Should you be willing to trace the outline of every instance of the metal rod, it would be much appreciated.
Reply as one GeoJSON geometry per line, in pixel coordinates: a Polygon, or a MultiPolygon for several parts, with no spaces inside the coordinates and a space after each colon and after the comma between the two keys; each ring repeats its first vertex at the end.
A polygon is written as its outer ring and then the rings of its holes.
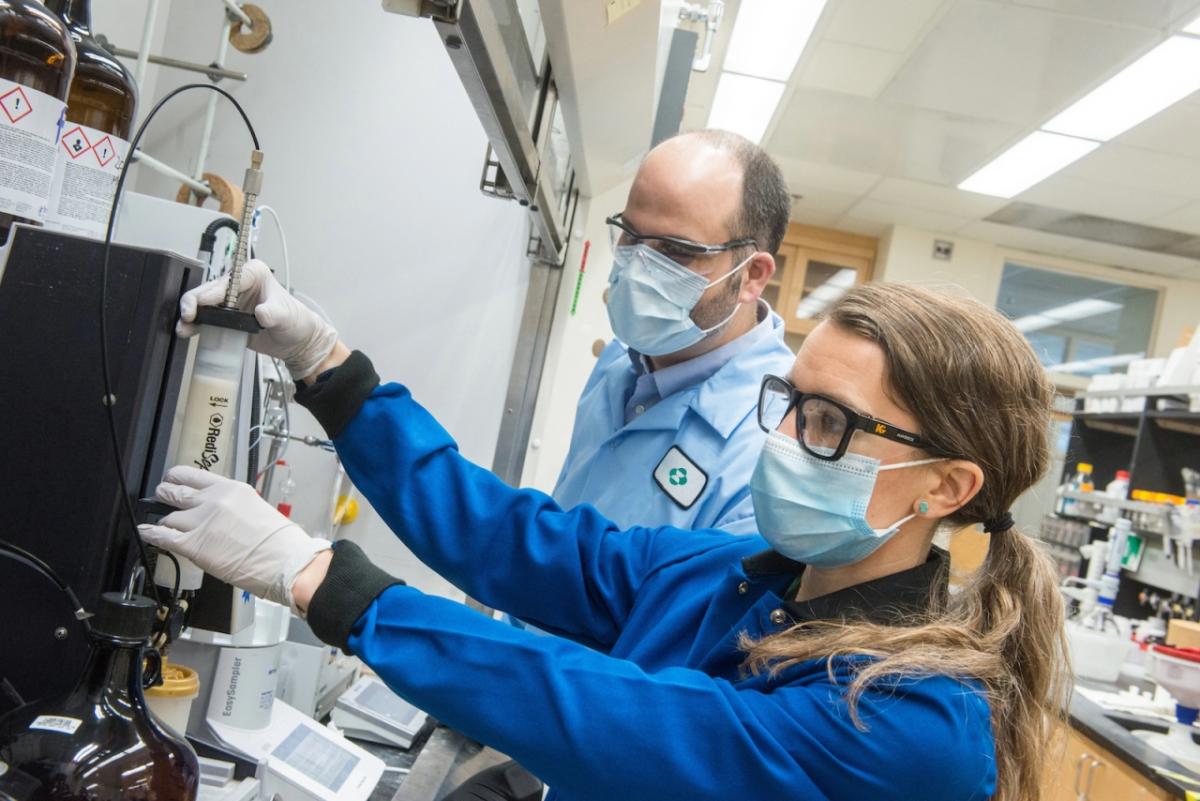
{"type": "Polygon", "coordinates": [[[223,0],[229,14],[231,14],[241,21],[246,28],[251,28],[253,27],[251,18],[240,8],[240,5],[233,0],[223,0]]]}
{"type": "Polygon", "coordinates": [[[246,172],[243,187],[244,201],[233,262],[228,274],[228,279],[223,307],[236,310],[239,296],[241,272],[249,257],[249,245],[258,195],[261,191],[263,151],[255,149],[251,155],[251,163],[246,172]]]}
{"type": "Polygon", "coordinates": [[[158,0],[148,0],[140,45],[138,52],[126,57],[136,57],[136,61],[134,77],[140,91],[144,90],[144,82],[152,37],[157,14],[158,0]]]}
{"type": "MultiPolygon", "coordinates": [[[[245,82],[249,76],[245,73],[192,62],[184,61],[164,56],[150,55],[148,59],[149,63],[205,74],[210,77],[226,78],[245,82]]],[[[140,57],[138,52],[118,47],[110,47],[109,50],[115,55],[128,58],[140,57]]]]}
{"type": "MultiPolygon", "coordinates": [[[[207,103],[194,176],[198,180],[202,179],[209,148],[219,95],[215,92],[210,94],[207,103]]],[[[230,18],[226,15],[214,65],[219,68],[223,67],[229,44],[229,37],[232,26],[230,18]]]]}
{"type": "Polygon", "coordinates": [[[204,197],[212,196],[212,191],[207,184],[196,180],[182,172],[150,156],[141,150],[134,152],[133,157],[136,162],[144,165],[162,174],[180,181],[188,186],[195,192],[204,197]]]}

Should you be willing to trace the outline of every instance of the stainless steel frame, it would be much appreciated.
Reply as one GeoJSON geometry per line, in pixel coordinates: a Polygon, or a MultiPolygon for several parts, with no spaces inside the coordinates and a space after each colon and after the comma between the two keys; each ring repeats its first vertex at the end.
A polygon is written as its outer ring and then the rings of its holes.
{"type": "Polygon", "coordinates": [[[554,264],[561,264],[566,244],[566,226],[559,192],[545,184],[555,178],[545,174],[543,159],[550,138],[546,135],[557,98],[547,64],[536,65],[514,0],[383,0],[386,11],[431,17],[489,140],[480,190],[495,196],[515,199],[531,211],[540,248],[536,258],[554,264]]]}

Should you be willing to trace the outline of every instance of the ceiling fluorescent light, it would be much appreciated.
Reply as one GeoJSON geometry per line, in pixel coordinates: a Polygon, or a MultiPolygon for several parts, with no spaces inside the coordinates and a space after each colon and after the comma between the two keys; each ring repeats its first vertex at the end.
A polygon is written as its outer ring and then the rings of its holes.
{"type": "Polygon", "coordinates": [[[1123,308],[1122,304],[1100,299],[1093,298],[1073,302],[1014,320],[1013,324],[1021,332],[1028,333],[1057,325],[1065,322],[1083,319],[1111,312],[1123,308]]]}
{"type": "Polygon", "coordinates": [[[1053,365],[1046,367],[1047,372],[1074,373],[1085,372],[1103,367],[1110,367],[1127,365],[1144,357],[1144,353],[1137,353],[1121,354],[1053,365]]]}
{"type": "Polygon", "coordinates": [[[786,84],[727,72],[720,77],[708,121],[708,127],[733,131],[756,143],[761,141],[781,99],[786,84]]]}
{"type": "Polygon", "coordinates": [[[958,185],[958,189],[1004,198],[1011,198],[1090,152],[1098,146],[1097,142],[1037,130],[1006,151],[958,185]]]}
{"type": "Polygon", "coordinates": [[[1177,36],[1167,40],[1078,101],[1044,125],[1043,130],[1100,141],[1106,141],[1122,133],[1200,89],[1200,39],[1177,36]]]}
{"type": "Polygon", "coordinates": [[[1185,27],[1182,31],[1183,33],[1200,36],[1200,16],[1185,27]]]}
{"type": "Polygon", "coordinates": [[[827,0],[742,0],[738,9],[730,41],[722,67],[725,71],[785,82],[789,79],[815,27],[827,0]]]}

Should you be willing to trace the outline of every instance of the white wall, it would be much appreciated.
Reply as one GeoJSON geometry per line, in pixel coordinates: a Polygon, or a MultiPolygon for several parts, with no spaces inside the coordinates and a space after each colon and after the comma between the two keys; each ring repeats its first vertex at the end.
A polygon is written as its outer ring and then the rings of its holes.
{"type": "MultiPolygon", "coordinates": [[[[149,0],[104,0],[92,3],[93,33],[104,36],[115,46],[137,51],[139,47],[149,4],[149,0]]],[[[157,97],[155,93],[159,75],[166,69],[147,63],[138,110],[139,120],[148,110],[157,97]]],[[[150,49],[152,54],[160,55],[165,37],[171,0],[160,0],[155,17],[150,49]]],[[[135,59],[123,59],[132,74],[135,68],[135,59]]],[[[211,61],[211,57],[203,62],[211,61]]]]}
{"type": "MultiPolygon", "coordinates": [[[[491,466],[528,278],[525,212],[514,203],[483,197],[477,188],[487,139],[431,22],[387,14],[374,2],[331,5],[313,0],[261,3],[273,20],[274,41],[263,53],[250,56],[231,50],[228,67],[251,74],[246,84],[222,83],[242,102],[256,127],[265,153],[263,202],[274,207],[283,219],[288,239],[293,284],[327,310],[346,343],[369,354],[383,379],[402,381],[443,422],[469,459],[491,466]]],[[[204,62],[212,60],[222,23],[220,2],[171,2],[163,50],[173,57],[204,62]]],[[[162,115],[146,141],[148,153],[187,172],[193,171],[205,96],[196,92],[162,115]]],[[[382,566],[423,589],[457,595],[415,562],[372,510],[342,532],[362,544],[382,566]]],[[[299,487],[295,518],[313,529],[330,483],[331,457],[293,443],[289,453],[299,487]]],[[[240,182],[250,154],[250,140],[231,106],[222,99],[206,169],[240,182]]],[[[136,189],[159,196],[173,196],[179,184],[144,170],[136,189]]],[[[268,221],[260,242],[260,254],[281,269],[280,252],[268,221]]],[[[163,72],[155,97],[195,78],[187,73],[163,72]]],[[[317,424],[296,406],[292,430],[319,434],[317,424]]]]}
{"type": "Polygon", "coordinates": [[[875,280],[899,281],[933,285],[956,285],[965,289],[978,300],[994,306],[997,299],[1005,261],[1016,261],[1026,265],[1160,290],[1160,299],[1158,321],[1151,339],[1150,356],[1167,356],[1176,345],[1182,332],[1200,322],[1200,282],[1170,278],[1021,250],[991,243],[895,225],[881,241],[875,272],[875,280]],[[934,239],[949,240],[955,244],[952,261],[937,260],[932,257],[934,239]]]}

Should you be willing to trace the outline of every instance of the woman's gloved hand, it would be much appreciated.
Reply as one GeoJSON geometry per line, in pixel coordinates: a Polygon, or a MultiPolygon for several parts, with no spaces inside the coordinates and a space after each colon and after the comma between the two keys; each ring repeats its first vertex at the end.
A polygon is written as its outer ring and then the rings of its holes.
{"type": "Polygon", "coordinates": [[[249,485],[188,466],[178,466],[170,469],[155,492],[158,500],[181,509],[161,519],[158,525],[144,524],[138,527],[146,542],[191,560],[210,575],[271,601],[286,605],[299,613],[292,596],[292,588],[297,576],[317,555],[331,547],[330,541],[312,537],[272,507],[249,485]]]}
{"type": "MultiPolygon", "coordinates": [[[[282,359],[296,380],[310,377],[333,350],[338,341],[338,334],[331,325],[289,293],[275,278],[266,264],[256,259],[244,264],[240,282],[239,307],[244,311],[252,311],[264,331],[249,337],[249,347],[261,353],[282,359]]],[[[189,337],[196,333],[197,327],[194,323],[198,306],[215,306],[223,301],[228,280],[227,276],[206,283],[184,294],[180,302],[180,321],[177,327],[178,336],[189,337]]]]}

